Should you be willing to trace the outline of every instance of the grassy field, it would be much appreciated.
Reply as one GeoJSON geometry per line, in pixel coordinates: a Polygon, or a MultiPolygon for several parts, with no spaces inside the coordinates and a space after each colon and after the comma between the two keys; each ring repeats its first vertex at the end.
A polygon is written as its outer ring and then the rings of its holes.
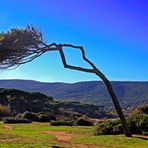
{"type": "Polygon", "coordinates": [[[68,147],[73,148],[77,147],[84,148],[103,148],[107,147],[138,148],[148,148],[148,140],[141,138],[136,138],[135,136],[131,138],[127,138],[123,135],[113,136],[112,135],[106,136],[93,136],[93,128],[95,127],[76,127],[58,126],[60,127],[51,126],[47,123],[43,123],[21,124],[6,124],[0,123],[0,147],[3,148],[53,148],[68,147]]]}

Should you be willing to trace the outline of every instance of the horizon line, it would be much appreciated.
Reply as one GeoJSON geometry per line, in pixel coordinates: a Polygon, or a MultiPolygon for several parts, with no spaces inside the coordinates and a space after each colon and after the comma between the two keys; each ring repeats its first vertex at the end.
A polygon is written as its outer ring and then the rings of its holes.
{"type": "MultiPolygon", "coordinates": [[[[23,81],[31,81],[43,83],[67,83],[72,84],[76,83],[91,82],[98,82],[96,81],[100,82],[104,82],[101,80],[90,80],[82,81],[70,82],[56,81],[55,82],[49,81],[44,81],[29,79],[0,79],[0,81],[16,81],[14,80],[23,81]]],[[[140,82],[138,83],[143,82],[148,82],[148,80],[108,80],[111,82],[140,82]]]]}

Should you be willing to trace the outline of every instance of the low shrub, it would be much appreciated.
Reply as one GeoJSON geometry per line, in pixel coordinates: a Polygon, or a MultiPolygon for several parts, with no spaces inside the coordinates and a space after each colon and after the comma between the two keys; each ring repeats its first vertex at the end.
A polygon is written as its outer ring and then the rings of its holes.
{"type": "Polygon", "coordinates": [[[38,121],[38,117],[37,114],[30,112],[27,111],[23,113],[21,117],[27,119],[28,119],[32,121],[38,121]]]}
{"type": "MultiPolygon", "coordinates": [[[[143,106],[145,107],[139,107],[134,110],[131,115],[127,118],[128,124],[130,128],[132,134],[141,134],[146,135],[148,132],[148,106],[143,106]]],[[[95,135],[105,135],[118,134],[122,134],[124,133],[123,130],[122,126],[119,120],[112,121],[108,120],[109,121],[104,121],[103,123],[99,123],[96,127],[95,131],[95,135]]]]}
{"type": "Polygon", "coordinates": [[[15,124],[20,123],[31,123],[32,121],[27,119],[21,118],[14,118],[10,117],[12,118],[5,118],[3,119],[3,123],[15,124]]]}
{"type": "Polygon", "coordinates": [[[145,132],[148,132],[148,114],[145,114],[140,111],[139,110],[138,108],[137,110],[136,110],[128,117],[128,121],[131,131],[131,133],[136,134],[141,134],[145,132]]]}
{"type": "Polygon", "coordinates": [[[32,121],[39,122],[50,122],[52,120],[56,120],[56,117],[52,115],[44,113],[34,113],[26,111],[27,112],[25,112],[20,116],[23,118],[28,119],[32,121]]]}
{"type": "Polygon", "coordinates": [[[144,105],[146,106],[141,106],[136,108],[134,111],[134,113],[137,112],[137,113],[148,114],[148,105],[144,105]]]}
{"type": "Polygon", "coordinates": [[[38,117],[38,122],[50,122],[51,120],[50,116],[45,114],[39,114],[38,117]]]}
{"type": "Polygon", "coordinates": [[[123,129],[121,124],[119,120],[115,121],[106,120],[108,121],[104,121],[103,123],[99,123],[98,126],[97,124],[94,132],[95,135],[110,135],[123,134],[123,129]]]}
{"type": "Polygon", "coordinates": [[[77,118],[76,125],[81,126],[93,126],[93,124],[90,120],[83,118],[79,118],[78,120],[77,118]]]}
{"type": "MultiPolygon", "coordinates": [[[[52,120],[56,120],[56,117],[53,115],[46,113],[45,113],[39,112],[41,113],[37,113],[38,118],[40,121],[41,118],[46,118],[45,121],[46,119],[50,121],[52,120]]],[[[43,120],[44,120],[45,119],[43,119],[43,120]]]]}
{"type": "Polygon", "coordinates": [[[74,125],[73,121],[52,121],[51,120],[50,125],[57,126],[73,126],[74,125]]]}

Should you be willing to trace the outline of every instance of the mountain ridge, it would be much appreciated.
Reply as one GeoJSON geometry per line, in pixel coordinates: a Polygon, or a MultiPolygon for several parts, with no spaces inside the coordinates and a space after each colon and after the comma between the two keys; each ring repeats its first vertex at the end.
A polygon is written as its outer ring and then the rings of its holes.
{"type": "MultiPolygon", "coordinates": [[[[100,106],[103,106],[111,111],[114,109],[111,99],[103,82],[101,81],[85,81],[73,83],[53,82],[40,82],[32,80],[27,80],[13,79],[11,80],[0,80],[0,88],[14,88],[26,91],[38,91],[45,94],[53,97],[57,99],[68,100],[77,101],[96,104],[100,106]]],[[[111,81],[111,82],[119,100],[124,110],[131,110],[139,105],[148,104],[148,81],[111,81]]]]}

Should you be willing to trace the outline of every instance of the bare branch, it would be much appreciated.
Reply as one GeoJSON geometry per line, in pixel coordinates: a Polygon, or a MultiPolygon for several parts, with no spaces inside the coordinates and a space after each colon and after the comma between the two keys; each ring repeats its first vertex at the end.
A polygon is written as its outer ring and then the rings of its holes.
{"type": "Polygon", "coordinates": [[[63,64],[65,68],[70,68],[68,69],[76,70],[84,72],[94,73],[94,70],[93,69],[89,69],[80,67],[74,66],[67,64],[65,56],[62,48],[61,44],[57,46],[57,50],[59,51],[63,64]]]}
{"type": "Polygon", "coordinates": [[[83,59],[84,60],[88,63],[90,64],[93,69],[96,69],[96,67],[91,61],[86,58],[85,52],[83,47],[81,46],[77,46],[70,44],[60,44],[60,46],[64,47],[68,47],[75,48],[81,50],[82,55],[83,59]]]}

